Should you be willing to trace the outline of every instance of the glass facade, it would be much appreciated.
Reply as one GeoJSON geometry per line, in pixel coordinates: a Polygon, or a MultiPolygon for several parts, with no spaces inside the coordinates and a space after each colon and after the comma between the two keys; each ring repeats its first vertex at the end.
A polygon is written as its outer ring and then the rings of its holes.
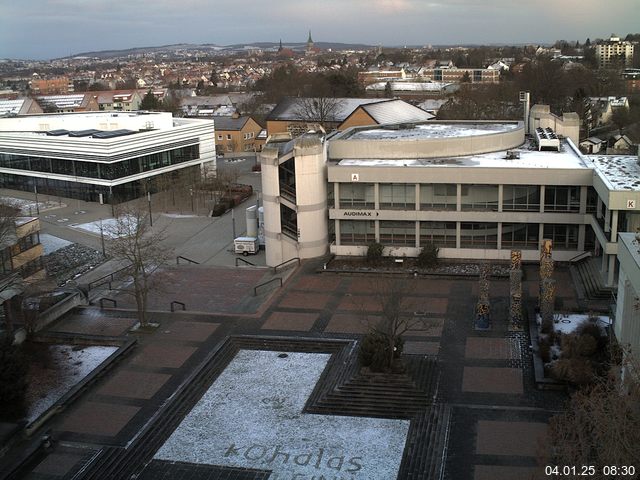
{"type": "Polygon", "coordinates": [[[457,184],[420,184],[420,206],[421,210],[456,210],[457,206],[457,184]]]}
{"type": "Polygon", "coordinates": [[[79,177],[106,180],[113,180],[123,178],[143,172],[149,171],[198,159],[199,155],[199,145],[193,145],[110,163],[38,157],[0,153],[0,167],[74,176],[79,177]]]}
{"type": "Polygon", "coordinates": [[[344,245],[366,245],[375,242],[375,221],[340,220],[340,243],[344,245]]]}
{"type": "Polygon", "coordinates": [[[498,211],[498,185],[462,185],[462,190],[461,209],[464,211],[472,210],[485,211],[498,211]]]}
{"type": "Polygon", "coordinates": [[[540,207],[540,187],[533,185],[504,185],[503,190],[503,211],[539,211],[540,207]]]}
{"type": "Polygon", "coordinates": [[[502,229],[501,244],[503,249],[509,249],[513,248],[524,249],[537,249],[539,242],[539,224],[535,223],[526,224],[514,223],[502,223],[502,229]]]}
{"type": "Polygon", "coordinates": [[[404,246],[415,247],[416,239],[416,227],[415,222],[401,221],[380,221],[380,241],[383,245],[398,246],[404,246]]]}
{"type": "Polygon", "coordinates": [[[420,222],[420,244],[432,243],[439,247],[445,247],[456,248],[456,222],[420,222]]]}
{"type": "Polygon", "coordinates": [[[497,223],[483,223],[461,222],[461,248],[497,249],[497,223]]]}
{"type": "Polygon", "coordinates": [[[559,250],[577,250],[578,246],[578,237],[579,225],[552,224],[544,224],[544,238],[550,238],[553,242],[553,248],[559,250]]]}
{"type": "Polygon", "coordinates": [[[415,184],[379,184],[380,205],[380,209],[415,210],[415,184]]]}
{"type": "Polygon", "coordinates": [[[547,212],[579,212],[580,202],[580,186],[545,186],[545,205],[544,210],[547,212]]]}
{"type": "Polygon", "coordinates": [[[340,201],[339,208],[366,209],[375,209],[375,189],[374,184],[364,183],[342,183],[339,187],[339,192],[340,196],[339,203],[340,201]]]}

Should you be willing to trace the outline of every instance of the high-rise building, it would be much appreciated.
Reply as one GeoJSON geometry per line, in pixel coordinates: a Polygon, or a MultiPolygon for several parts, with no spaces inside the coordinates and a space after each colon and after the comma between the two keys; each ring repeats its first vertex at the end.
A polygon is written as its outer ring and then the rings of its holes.
{"type": "Polygon", "coordinates": [[[626,41],[621,41],[619,37],[614,34],[612,34],[609,40],[597,44],[595,48],[596,57],[599,68],[607,68],[616,66],[621,67],[631,67],[632,65],[634,52],[634,47],[633,43],[626,41]]]}

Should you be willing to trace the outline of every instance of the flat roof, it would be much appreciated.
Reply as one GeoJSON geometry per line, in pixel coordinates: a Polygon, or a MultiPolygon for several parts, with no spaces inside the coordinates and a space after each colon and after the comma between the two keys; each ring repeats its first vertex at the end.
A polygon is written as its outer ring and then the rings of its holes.
{"type": "Polygon", "coordinates": [[[404,159],[400,158],[388,159],[377,159],[373,158],[361,159],[344,159],[337,162],[337,166],[380,167],[467,167],[490,168],[569,169],[586,169],[591,168],[580,155],[566,140],[561,140],[561,151],[539,151],[533,139],[528,138],[524,144],[517,148],[509,149],[509,153],[514,151],[519,158],[508,158],[507,150],[501,150],[493,152],[459,156],[445,156],[433,158],[417,159],[404,159]]]}
{"type": "Polygon", "coordinates": [[[457,123],[437,122],[422,124],[394,125],[356,130],[350,135],[344,135],[339,139],[344,140],[409,140],[451,138],[457,138],[504,133],[515,130],[521,127],[520,123],[515,122],[477,123],[473,122],[467,123],[457,123]]]}
{"type": "Polygon", "coordinates": [[[640,170],[639,157],[630,155],[589,155],[585,156],[592,164],[595,169],[608,188],[613,191],[640,191],[640,170]]]}

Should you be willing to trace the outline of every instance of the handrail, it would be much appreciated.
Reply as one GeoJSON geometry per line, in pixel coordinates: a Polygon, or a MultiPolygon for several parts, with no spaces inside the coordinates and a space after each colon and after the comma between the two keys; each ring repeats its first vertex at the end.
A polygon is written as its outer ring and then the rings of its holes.
{"type": "Polygon", "coordinates": [[[101,298],[100,298],[99,302],[101,310],[102,309],[104,309],[104,305],[103,302],[105,301],[112,302],[113,306],[112,308],[117,308],[117,301],[113,299],[105,297],[101,298]]]}
{"type": "Polygon", "coordinates": [[[105,284],[113,282],[115,280],[114,276],[119,273],[130,268],[131,264],[121,268],[104,276],[99,278],[88,284],[88,288],[89,292],[92,289],[105,284]],[[110,280],[103,281],[107,279],[110,280]]]}
{"type": "Polygon", "coordinates": [[[183,311],[186,311],[186,307],[185,303],[178,301],[172,301],[170,304],[170,308],[171,312],[175,312],[175,305],[177,305],[181,306],[183,311]]]}
{"type": "Polygon", "coordinates": [[[198,262],[183,256],[177,256],[176,259],[176,264],[179,265],[180,259],[186,260],[188,262],[192,264],[201,264],[198,262]]]}
{"type": "Polygon", "coordinates": [[[278,268],[279,268],[285,265],[294,261],[297,261],[298,265],[300,265],[301,261],[299,257],[294,257],[273,267],[273,273],[277,273],[278,268]]]}
{"type": "Polygon", "coordinates": [[[276,277],[262,284],[258,285],[254,287],[254,296],[257,296],[257,292],[258,288],[265,286],[274,282],[275,281],[279,281],[279,287],[282,287],[283,284],[282,279],[281,277],[276,277]]]}
{"type": "Polygon", "coordinates": [[[575,256],[568,260],[569,263],[573,263],[583,259],[586,258],[590,257],[592,255],[591,251],[585,251],[575,256]]]}
{"type": "Polygon", "coordinates": [[[235,266],[238,267],[238,261],[240,261],[246,264],[251,266],[255,266],[256,265],[242,258],[238,257],[236,257],[235,260],[235,266]]]}

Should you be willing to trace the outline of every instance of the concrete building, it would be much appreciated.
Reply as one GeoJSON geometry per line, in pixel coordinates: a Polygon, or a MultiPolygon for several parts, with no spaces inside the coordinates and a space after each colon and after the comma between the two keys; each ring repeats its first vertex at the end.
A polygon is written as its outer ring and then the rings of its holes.
{"type": "Polygon", "coordinates": [[[385,255],[414,257],[427,242],[439,246],[441,258],[509,260],[511,249],[522,249],[524,260],[537,261],[540,241],[545,237],[554,241],[554,260],[566,261],[587,250],[602,257],[602,269],[610,286],[615,282],[617,231],[628,231],[640,226],[640,185],[634,185],[640,175],[637,157],[620,157],[615,165],[605,157],[584,157],[576,147],[577,121],[571,114],[561,119],[533,106],[527,133],[524,122],[434,122],[351,128],[325,137],[308,134],[287,143],[267,144],[261,155],[267,262],[274,265],[293,257],[308,258],[330,252],[337,255],[362,256],[373,241],[385,244],[385,255]]]}
{"type": "Polygon", "coordinates": [[[95,112],[91,113],[34,115],[0,119],[0,187],[32,191],[37,188],[38,193],[110,203],[136,198],[148,189],[155,190],[171,184],[179,175],[188,175],[195,178],[205,171],[209,173],[215,171],[215,158],[214,125],[212,120],[173,118],[170,113],[154,112],[140,112],[118,113],[95,112]]]}
{"type": "Polygon", "coordinates": [[[250,116],[241,116],[235,115],[230,117],[219,116],[213,117],[216,134],[216,152],[226,154],[239,154],[247,152],[255,152],[260,150],[260,145],[256,143],[256,138],[263,128],[250,116]]]}
{"type": "Polygon", "coordinates": [[[35,95],[62,95],[72,93],[74,92],[74,83],[67,77],[56,77],[58,78],[44,79],[33,79],[30,83],[30,90],[35,95]]]}
{"type": "Polygon", "coordinates": [[[116,90],[91,92],[98,104],[98,109],[101,111],[137,111],[140,107],[143,96],[139,90],[133,89],[127,90],[116,90]]]}
{"type": "Polygon", "coordinates": [[[42,260],[44,251],[40,241],[39,233],[40,229],[40,220],[36,217],[17,217],[15,223],[15,228],[13,232],[4,239],[4,243],[0,247],[0,278],[4,278],[16,272],[26,283],[44,278],[46,274],[42,260]]]}
{"type": "Polygon", "coordinates": [[[621,67],[631,67],[633,62],[634,50],[634,44],[627,41],[622,41],[617,35],[612,34],[609,40],[596,44],[595,49],[596,59],[600,68],[621,67]]]}
{"type": "Polygon", "coordinates": [[[430,69],[424,68],[419,71],[420,77],[426,80],[445,83],[459,83],[463,82],[476,83],[498,83],[500,78],[500,70],[493,69],[471,68],[454,68],[432,68],[430,69]]]}

